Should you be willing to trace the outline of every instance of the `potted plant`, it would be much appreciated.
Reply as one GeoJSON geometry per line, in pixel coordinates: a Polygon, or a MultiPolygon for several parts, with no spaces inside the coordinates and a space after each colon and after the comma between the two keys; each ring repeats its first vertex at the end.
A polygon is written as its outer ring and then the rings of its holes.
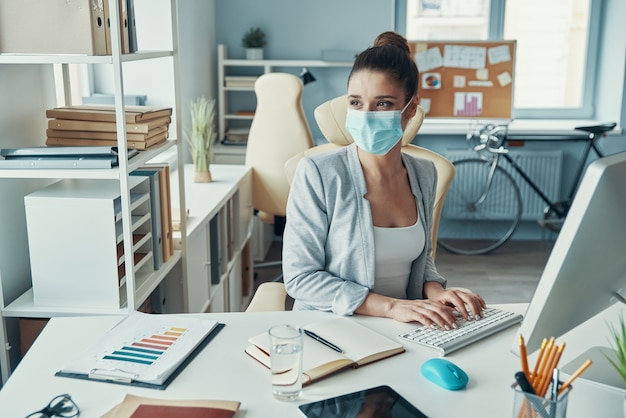
{"type": "Polygon", "coordinates": [[[214,126],[215,112],[215,99],[208,100],[204,97],[200,97],[194,101],[190,102],[189,107],[192,124],[191,133],[184,132],[184,136],[188,144],[195,168],[194,179],[195,182],[211,182],[210,166],[212,146],[216,138],[216,134],[214,126]]]}
{"type": "MultiPolygon", "coordinates": [[[[607,359],[617,371],[625,386],[626,386],[626,324],[623,316],[620,316],[619,324],[617,327],[613,325],[609,325],[611,337],[611,348],[615,357],[615,360],[605,355],[607,359]]],[[[624,417],[626,417],[626,397],[624,400],[624,417]]]]}
{"type": "Polygon", "coordinates": [[[266,44],[266,36],[264,32],[258,27],[252,27],[245,33],[241,41],[242,46],[246,49],[246,59],[263,59],[263,49],[266,44]]]}

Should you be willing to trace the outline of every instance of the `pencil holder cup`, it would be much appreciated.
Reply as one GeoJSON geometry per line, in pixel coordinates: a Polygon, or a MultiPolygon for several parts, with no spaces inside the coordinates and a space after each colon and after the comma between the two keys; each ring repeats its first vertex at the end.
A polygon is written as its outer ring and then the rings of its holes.
{"type": "Polygon", "coordinates": [[[568,387],[565,391],[554,399],[547,397],[542,397],[523,391],[516,383],[511,386],[514,391],[513,412],[512,418],[566,418],[568,398],[572,387],[568,387]]]}

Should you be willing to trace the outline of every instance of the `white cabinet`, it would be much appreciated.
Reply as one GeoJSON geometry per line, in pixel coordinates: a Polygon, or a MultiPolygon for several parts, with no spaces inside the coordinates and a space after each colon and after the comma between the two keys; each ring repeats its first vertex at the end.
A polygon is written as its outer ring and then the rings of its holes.
{"type": "MultiPolygon", "coordinates": [[[[25,196],[25,201],[34,305],[60,307],[118,309],[126,305],[126,288],[125,259],[123,245],[124,237],[121,212],[121,196],[118,181],[103,179],[91,180],[81,179],[66,179],[25,196]]],[[[153,273],[150,192],[148,179],[144,177],[131,177],[129,181],[131,201],[135,286],[139,287],[153,273]]]]}
{"type": "MultiPolygon", "coordinates": [[[[252,296],[253,285],[251,239],[252,231],[252,189],[251,168],[241,165],[228,165],[212,164],[210,168],[213,180],[209,183],[193,183],[193,165],[185,165],[185,192],[186,206],[190,214],[186,223],[187,249],[185,259],[186,275],[181,295],[175,285],[180,281],[177,277],[168,277],[166,288],[169,312],[210,312],[243,311],[252,296]],[[174,290],[169,291],[171,282],[174,290]]],[[[175,233],[175,241],[180,242],[183,233],[175,233]]]]}
{"type": "MultiPolygon", "coordinates": [[[[126,143],[126,124],[116,123],[119,154],[119,167],[103,169],[0,169],[0,211],[4,222],[11,222],[10,228],[0,229],[0,362],[3,382],[19,359],[19,335],[16,325],[17,318],[49,318],[55,316],[126,313],[139,307],[182,258],[182,251],[178,251],[157,270],[153,269],[150,233],[149,196],[143,190],[137,200],[134,192],[139,190],[142,179],[128,174],[147,163],[163,161],[165,152],[182,167],[182,140],[180,124],[165,144],[146,150],[128,161],[126,143]],[[74,206],[57,205],[61,187],[72,183],[74,206]],[[43,288],[45,297],[34,296],[33,289],[43,276],[48,281],[43,288]],[[90,264],[92,274],[79,277],[76,268],[81,263],[90,264]],[[76,282],[81,279],[90,284],[75,291],[69,289],[70,280],[76,282]],[[82,198],[90,194],[97,194],[93,207],[87,207],[87,200],[82,198]],[[86,211],[91,211],[98,219],[87,220],[86,211]],[[30,262],[29,249],[32,244],[35,263],[30,262]],[[60,248],[70,248],[71,254],[62,254],[60,248]],[[138,241],[133,239],[134,232],[144,236],[138,241]],[[52,270],[41,277],[42,267],[52,270]],[[30,211],[27,232],[26,208],[30,211]],[[115,251],[118,244],[122,247],[119,255],[115,251]],[[43,196],[54,190],[57,195],[43,196]],[[63,243],[56,249],[53,243],[63,243]]],[[[60,105],[48,89],[53,83],[52,66],[60,64],[65,104],[72,104],[73,93],[70,84],[70,64],[93,64],[110,72],[113,83],[117,121],[124,121],[124,67],[134,61],[144,61],[148,67],[151,63],[171,63],[174,85],[178,89],[177,0],[171,0],[168,6],[171,10],[172,49],[122,54],[117,1],[108,1],[111,20],[112,55],[0,54],[1,73],[14,79],[15,89],[5,78],[0,84],[7,87],[0,96],[0,110],[13,112],[10,118],[0,117],[0,147],[43,146],[45,139],[45,107],[60,105]]],[[[176,187],[177,199],[183,202],[179,207],[184,213],[184,187],[176,187]]],[[[173,95],[171,106],[179,117],[178,93],[173,95]]],[[[180,244],[183,251],[187,244],[184,238],[180,244]]]]}
{"type": "MultiPolygon", "coordinates": [[[[352,66],[353,62],[313,60],[285,60],[281,59],[263,60],[236,59],[228,58],[226,45],[218,45],[218,119],[219,131],[217,141],[222,142],[226,140],[232,143],[245,143],[256,105],[254,93],[254,79],[263,74],[275,71],[290,69],[298,74],[301,68],[330,67],[341,67],[348,68],[352,66]]],[[[243,163],[245,158],[245,146],[239,145],[222,145],[218,144],[214,152],[214,162],[222,164],[243,163]]]]}

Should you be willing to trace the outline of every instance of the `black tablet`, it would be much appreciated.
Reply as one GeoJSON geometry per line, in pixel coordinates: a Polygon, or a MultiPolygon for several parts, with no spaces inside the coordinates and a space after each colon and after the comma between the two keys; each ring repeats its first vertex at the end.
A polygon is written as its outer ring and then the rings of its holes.
{"type": "Polygon", "coordinates": [[[383,385],[327,399],[300,405],[299,410],[308,418],[335,418],[354,417],[399,418],[426,418],[428,417],[424,414],[389,386],[383,385]]]}

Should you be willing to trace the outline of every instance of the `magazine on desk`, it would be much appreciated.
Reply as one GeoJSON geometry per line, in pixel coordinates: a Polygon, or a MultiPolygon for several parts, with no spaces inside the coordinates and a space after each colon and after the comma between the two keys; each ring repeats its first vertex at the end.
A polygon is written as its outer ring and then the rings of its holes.
{"type": "Polygon", "coordinates": [[[212,339],[225,325],[211,320],[178,315],[147,314],[133,311],[108,332],[98,341],[54,375],[60,376],[140,386],[149,388],[164,389],[177,375],[212,339]]]}
{"type": "MultiPolygon", "coordinates": [[[[308,336],[304,335],[303,358],[303,384],[308,384],[343,369],[358,367],[404,352],[404,347],[399,343],[351,319],[342,316],[305,325],[303,328],[340,348],[344,352],[339,352],[308,336]]],[[[270,347],[269,335],[265,332],[248,339],[251,345],[246,348],[245,352],[269,369],[271,364],[269,355],[270,347]]]]}
{"type": "Polygon", "coordinates": [[[162,399],[149,398],[127,394],[123,400],[109,411],[102,416],[102,418],[166,418],[173,417],[178,418],[182,417],[187,418],[231,418],[235,416],[239,410],[241,405],[240,401],[224,400],[184,400],[162,399]]]}

